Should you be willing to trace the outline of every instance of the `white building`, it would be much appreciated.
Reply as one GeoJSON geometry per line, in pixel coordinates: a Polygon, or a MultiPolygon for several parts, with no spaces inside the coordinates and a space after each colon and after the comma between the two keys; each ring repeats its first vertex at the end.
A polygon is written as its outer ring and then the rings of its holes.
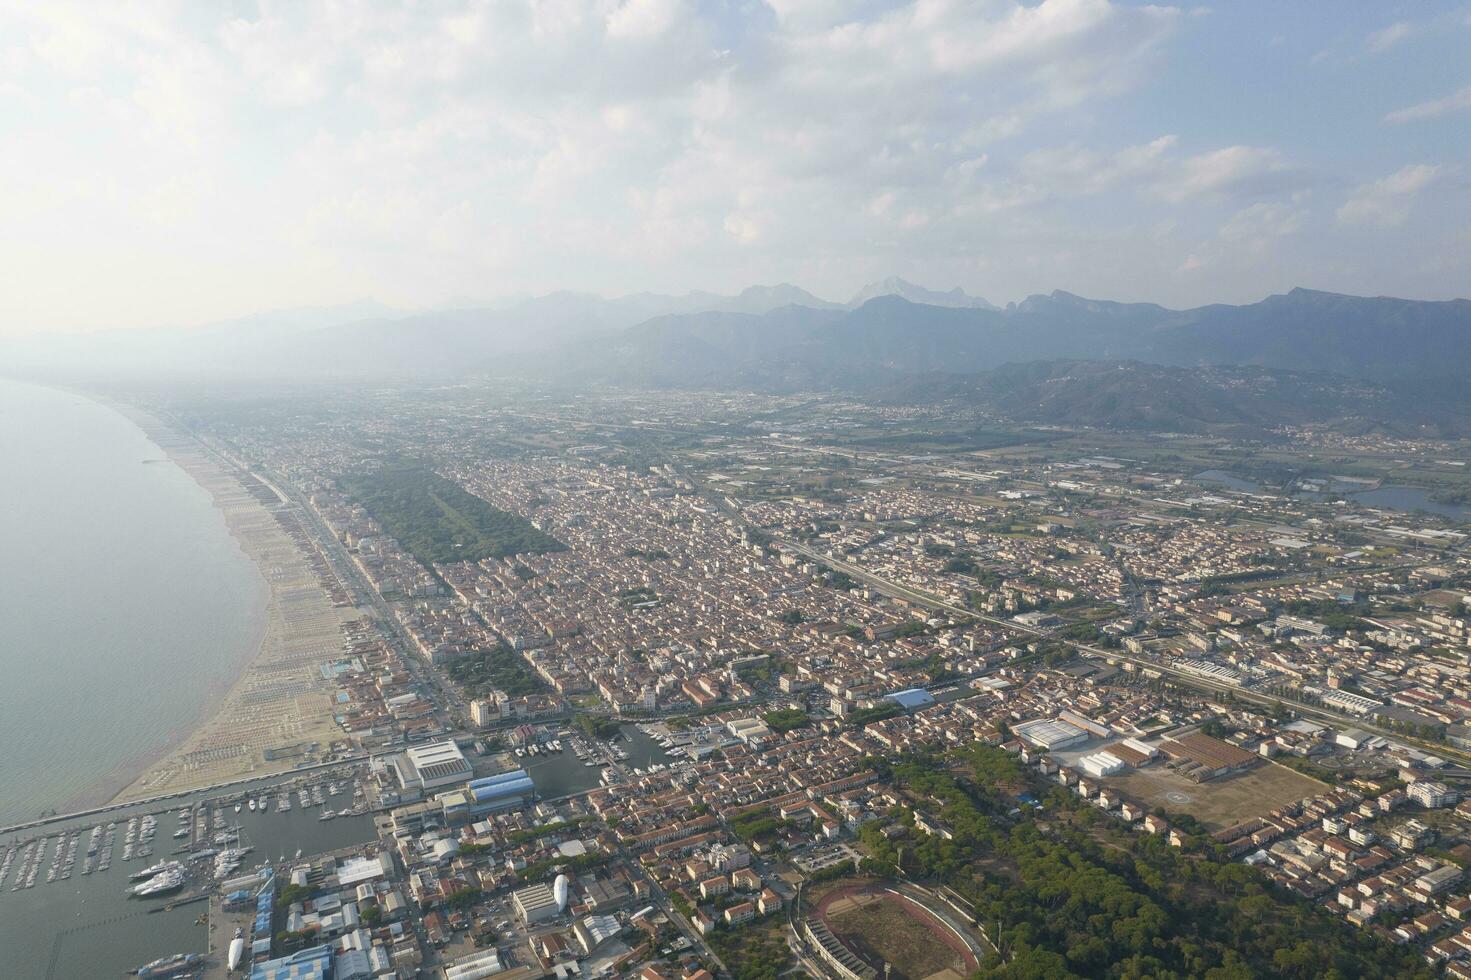
{"type": "Polygon", "coordinates": [[[1458,801],[1458,793],[1443,783],[1431,780],[1413,782],[1406,790],[1407,796],[1413,801],[1426,808],[1441,808],[1453,805],[1458,801]]]}
{"type": "Polygon", "coordinates": [[[1086,772],[1095,778],[1115,774],[1125,769],[1125,764],[1122,760],[1108,752],[1098,752],[1081,758],[1078,764],[1086,772]]]}
{"type": "Polygon", "coordinates": [[[1330,689],[1321,693],[1321,698],[1326,705],[1339,708],[1357,714],[1364,715],[1383,707],[1382,701],[1341,690],[1330,689]]]}
{"type": "Polygon", "coordinates": [[[591,915],[583,918],[574,925],[573,932],[584,952],[590,953],[605,941],[618,935],[621,929],[619,922],[613,915],[591,915]]]}
{"type": "Polygon", "coordinates": [[[559,910],[553,890],[550,886],[543,883],[524,887],[512,893],[512,903],[517,913],[528,926],[551,920],[557,916],[559,910]]]}
{"type": "Polygon", "coordinates": [[[477,699],[471,703],[470,710],[472,724],[478,727],[485,727],[501,719],[500,705],[490,699],[477,699]]]}
{"type": "Polygon", "coordinates": [[[729,721],[726,726],[731,735],[739,739],[747,745],[758,746],[771,736],[771,731],[760,718],[743,718],[729,721]]]}
{"type": "Polygon", "coordinates": [[[492,948],[474,953],[465,957],[444,965],[445,980],[482,980],[502,972],[505,968],[496,950],[492,948]]]}
{"type": "Polygon", "coordinates": [[[389,765],[394,769],[401,786],[407,789],[417,789],[425,791],[465,782],[474,774],[471,765],[454,740],[411,747],[390,760],[389,765]]]}
{"type": "Polygon", "coordinates": [[[1013,726],[1014,732],[1024,740],[1045,751],[1052,751],[1070,746],[1086,740],[1089,736],[1087,732],[1076,726],[1063,721],[1047,719],[1038,719],[1013,726]]]}

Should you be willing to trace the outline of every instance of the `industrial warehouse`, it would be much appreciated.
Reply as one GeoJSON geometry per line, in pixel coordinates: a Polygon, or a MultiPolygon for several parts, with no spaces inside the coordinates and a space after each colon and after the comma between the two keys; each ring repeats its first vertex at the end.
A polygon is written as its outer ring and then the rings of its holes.
{"type": "Polygon", "coordinates": [[[477,779],[468,783],[464,791],[443,795],[446,817],[455,815],[459,804],[455,798],[462,800],[469,816],[473,818],[508,809],[521,808],[534,794],[533,782],[525,770],[519,768],[491,776],[477,779]]]}
{"type": "Polygon", "coordinates": [[[524,769],[519,768],[471,780],[460,787],[396,807],[390,811],[393,830],[416,833],[427,827],[459,825],[497,813],[522,808],[535,797],[534,783],[524,769]]]}
{"type": "Polygon", "coordinates": [[[412,747],[389,758],[387,764],[404,790],[422,792],[463,782],[473,775],[471,764],[455,741],[448,740],[427,745],[412,747]]]}
{"type": "Polygon", "coordinates": [[[382,761],[381,768],[387,784],[397,788],[384,791],[384,802],[398,805],[391,808],[391,823],[395,830],[418,833],[426,827],[460,825],[497,813],[522,808],[535,798],[535,788],[529,773],[523,768],[507,768],[511,763],[509,755],[497,756],[491,763],[500,770],[477,776],[473,765],[454,741],[447,741],[409,748],[382,761]]]}

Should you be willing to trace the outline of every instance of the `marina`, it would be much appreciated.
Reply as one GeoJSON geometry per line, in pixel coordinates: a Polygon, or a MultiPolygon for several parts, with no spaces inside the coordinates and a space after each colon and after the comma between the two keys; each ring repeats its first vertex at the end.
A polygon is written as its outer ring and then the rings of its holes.
{"type": "Polygon", "coordinates": [[[539,742],[537,754],[524,753],[519,760],[532,779],[541,799],[557,799],[585,792],[606,784],[605,772],[615,779],[652,765],[669,763],[670,757],[655,741],[633,724],[624,724],[612,742],[588,739],[580,734],[552,730],[548,741],[561,743],[561,750],[543,751],[539,742]]]}
{"type": "MultiPolygon", "coordinates": [[[[325,852],[373,839],[373,821],[351,796],[361,770],[345,766],[332,776],[280,777],[223,794],[204,792],[184,799],[108,813],[106,819],[81,817],[37,830],[0,834],[0,942],[11,952],[6,977],[47,978],[122,975],[158,959],[186,953],[223,955],[230,938],[210,935],[208,922],[200,922],[198,905],[223,879],[269,862],[275,865],[302,853],[325,852]],[[259,804],[267,792],[277,803],[300,787],[311,797],[319,784],[324,800],[341,799],[345,805],[331,821],[320,821],[316,813],[259,804]],[[189,830],[187,839],[173,839],[173,828],[189,830]],[[145,929],[136,916],[147,916],[145,929]],[[157,853],[147,853],[150,839],[157,853]]],[[[192,976],[182,964],[176,971],[139,974],[159,977],[192,976]]]]}
{"type": "MultiPolygon", "coordinates": [[[[282,866],[304,854],[323,853],[372,840],[375,834],[363,788],[367,767],[358,763],[114,810],[0,835],[0,942],[21,951],[14,975],[41,978],[125,974],[154,961],[191,953],[222,961],[233,939],[213,933],[194,908],[228,880],[268,864],[282,866]],[[68,854],[84,871],[90,862],[91,872],[67,876],[68,854]],[[146,914],[146,930],[133,920],[146,914]]],[[[589,740],[566,731],[545,730],[535,753],[522,753],[539,795],[547,799],[581,795],[606,781],[673,762],[654,738],[626,724],[611,742],[589,740]],[[578,755],[601,758],[602,764],[589,768],[578,755]]],[[[153,976],[193,976],[200,961],[177,962],[177,971],[153,976]]]]}

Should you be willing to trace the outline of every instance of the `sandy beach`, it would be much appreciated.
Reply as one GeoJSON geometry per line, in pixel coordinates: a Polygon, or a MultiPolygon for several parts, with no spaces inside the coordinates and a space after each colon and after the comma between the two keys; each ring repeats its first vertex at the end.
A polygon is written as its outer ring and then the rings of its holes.
{"type": "Polygon", "coordinates": [[[333,685],[320,668],[341,654],[344,643],[342,625],[362,615],[358,609],[336,607],[303,548],[282,523],[291,519],[291,510],[265,484],[206,449],[196,440],[135,409],[115,406],[145,431],[170,459],[210,493],[231,534],[256,566],[269,591],[264,632],[257,653],[228,692],[206,708],[207,714],[196,728],[114,797],[115,802],[195,789],[246,776],[259,776],[288,770],[312,757],[320,757],[342,733],[333,720],[333,685]]]}

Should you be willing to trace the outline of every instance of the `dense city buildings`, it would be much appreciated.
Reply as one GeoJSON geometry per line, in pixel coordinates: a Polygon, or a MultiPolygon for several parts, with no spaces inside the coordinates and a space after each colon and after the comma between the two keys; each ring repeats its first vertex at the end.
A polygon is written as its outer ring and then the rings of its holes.
{"type": "MultiPolygon", "coordinates": [[[[323,677],[378,840],[356,853],[289,869],[282,934],[251,946],[257,976],[295,976],[329,960],[338,979],[431,966],[447,977],[532,976],[750,976],[753,961],[837,976],[870,976],[903,955],[904,929],[939,938],[934,969],[1002,969],[1010,956],[1051,964],[1047,923],[1029,925],[1029,892],[1053,874],[1020,850],[1021,828],[1093,867],[1139,903],[1165,905],[1171,875],[1209,882],[1193,900],[1249,933],[1247,887],[1313,946],[1356,966],[1460,970],[1471,961],[1471,806],[1459,797],[1471,769],[1471,559],[1461,511],[1371,504],[1363,493],[1461,477],[1456,445],[1359,438],[1353,463],[1315,461],[1350,448],[1312,431],[1284,430],[1253,447],[1219,437],[1024,430],[969,446],[944,435],[975,424],[942,411],[687,394],[587,394],[537,411],[463,393],[453,400],[393,389],[323,395],[320,409],[296,422],[244,402],[227,413],[172,403],[210,446],[280,492],[350,616],[323,677]],[[1153,872],[1113,870],[1100,846],[1134,852],[1153,872]],[[1272,483],[1261,482],[1255,453],[1272,455],[1272,483]]],[[[1095,939],[1113,957],[1148,955],[1189,973],[1181,947],[1159,940],[1095,939]]],[[[1228,957],[1221,938],[1181,922],[1211,954],[1228,957]]]]}

